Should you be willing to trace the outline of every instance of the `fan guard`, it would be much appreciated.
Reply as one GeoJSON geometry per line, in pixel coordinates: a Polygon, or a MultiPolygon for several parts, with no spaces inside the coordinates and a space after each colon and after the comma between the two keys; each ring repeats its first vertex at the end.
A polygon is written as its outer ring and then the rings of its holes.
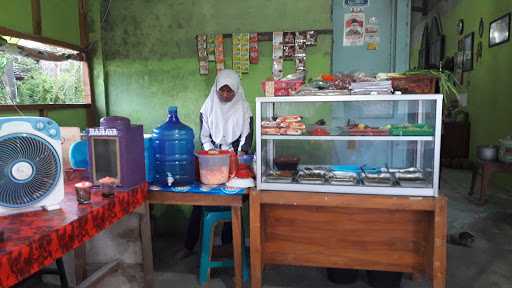
{"type": "Polygon", "coordinates": [[[1,137],[0,138],[0,206],[12,208],[20,208],[29,206],[45,198],[54,188],[59,180],[61,165],[60,159],[56,151],[50,143],[39,136],[23,133],[16,133],[1,137]]]}

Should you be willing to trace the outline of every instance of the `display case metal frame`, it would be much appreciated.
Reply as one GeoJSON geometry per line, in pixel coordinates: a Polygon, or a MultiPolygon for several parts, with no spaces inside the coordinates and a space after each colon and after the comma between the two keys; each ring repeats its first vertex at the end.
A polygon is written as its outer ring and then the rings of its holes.
{"type": "Polygon", "coordinates": [[[351,95],[329,96],[301,96],[279,97],[262,97],[256,98],[256,124],[257,190],[320,192],[360,194],[436,197],[438,197],[442,119],[443,95],[439,94],[392,94],[388,95],[351,95]],[[420,168],[425,141],[434,141],[433,186],[429,188],[389,187],[355,186],[345,186],[290,183],[267,183],[262,181],[263,176],[262,155],[263,145],[266,145],[267,161],[272,164],[274,151],[274,140],[288,140],[305,141],[309,140],[322,141],[345,141],[349,140],[358,141],[417,141],[416,150],[417,159],[416,166],[420,168]],[[418,110],[418,123],[423,123],[424,119],[424,108],[422,102],[426,100],[435,101],[436,112],[435,119],[435,132],[433,136],[306,136],[262,135],[261,130],[261,124],[262,118],[269,118],[273,116],[275,108],[269,109],[263,116],[262,104],[271,103],[340,102],[387,101],[419,101],[418,110]]]}

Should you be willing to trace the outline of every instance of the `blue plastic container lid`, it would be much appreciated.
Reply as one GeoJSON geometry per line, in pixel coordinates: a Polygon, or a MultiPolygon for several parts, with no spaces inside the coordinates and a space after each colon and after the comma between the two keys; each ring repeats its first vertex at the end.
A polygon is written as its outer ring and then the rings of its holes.
{"type": "MultiPolygon", "coordinates": [[[[355,165],[333,165],[329,167],[334,171],[359,173],[363,171],[361,171],[361,166],[355,165]]],[[[364,166],[364,169],[366,173],[378,173],[382,171],[382,168],[369,166],[364,166]]]]}

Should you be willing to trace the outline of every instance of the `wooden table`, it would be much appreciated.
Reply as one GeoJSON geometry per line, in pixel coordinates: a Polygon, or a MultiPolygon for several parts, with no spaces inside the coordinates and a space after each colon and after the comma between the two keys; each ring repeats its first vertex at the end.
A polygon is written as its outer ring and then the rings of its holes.
{"type": "MultiPolygon", "coordinates": [[[[68,252],[75,250],[75,282],[73,286],[82,288],[94,286],[104,275],[117,267],[118,262],[114,261],[88,277],[85,268],[85,242],[129,214],[140,208],[143,215],[142,221],[149,221],[148,210],[144,209],[148,186],[144,184],[129,191],[122,191],[116,192],[114,198],[104,199],[99,191],[92,194],[92,203],[81,205],[77,203],[73,186],[66,183],[65,199],[60,203],[61,209],[50,211],[38,211],[15,214],[0,217],[0,228],[4,233],[4,241],[0,241],[0,287],[9,287],[13,285],[54,262],[68,252]]],[[[152,274],[146,274],[146,282],[150,287],[152,274]]]]}
{"type": "Polygon", "coordinates": [[[423,274],[432,279],[433,287],[438,288],[445,287],[446,266],[447,201],[446,197],[430,198],[359,195],[324,193],[258,191],[254,189],[250,191],[250,220],[251,288],[259,288],[262,284],[262,271],[265,264],[273,264],[307,266],[375,270],[413,273],[418,276],[423,274]]]}
{"type": "Polygon", "coordinates": [[[472,196],[476,187],[477,179],[480,175],[480,180],[479,195],[478,204],[483,205],[487,203],[488,199],[488,187],[490,183],[491,178],[495,173],[504,172],[512,173],[512,164],[508,163],[501,162],[495,161],[482,161],[480,160],[475,163],[475,166],[473,170],[471,187],[468,193],[469,196],[472,196]]]}
{"type": "MultiPolygon", "coordinates": [[[[239,288],[242,287],[242,228],[241,209],[246,195],[221,195],[180,192],[167,192],[155,191],[149,190],[148,203],[153,204],[187,205],[202,206],[222,206],[231,207],[232,217],[233,248],[234,268],[235,275],[234,280],[235,287],[239,288]]],[[[151,240],[149,237],[143,244],[143,246],[151,245],[151,240]]],[[[144,259],[151,259],[148,254],[148,258],[144,257],[144,259]]]]}

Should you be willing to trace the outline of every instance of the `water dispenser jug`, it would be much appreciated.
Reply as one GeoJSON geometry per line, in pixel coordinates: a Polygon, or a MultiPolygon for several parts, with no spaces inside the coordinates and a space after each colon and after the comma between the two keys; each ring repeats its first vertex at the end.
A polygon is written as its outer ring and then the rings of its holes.
{"type": "Polygon", "coordinates": [[[179,120],[177,107],[171,106],[168,110],[168,118],[166,122],[153,130],[152,138],[153,156],[154,183],[161,186],[182,185],[188,185],[195,181],[194,135],[193,130],[188,126],[184,124],[179,120]]]}

